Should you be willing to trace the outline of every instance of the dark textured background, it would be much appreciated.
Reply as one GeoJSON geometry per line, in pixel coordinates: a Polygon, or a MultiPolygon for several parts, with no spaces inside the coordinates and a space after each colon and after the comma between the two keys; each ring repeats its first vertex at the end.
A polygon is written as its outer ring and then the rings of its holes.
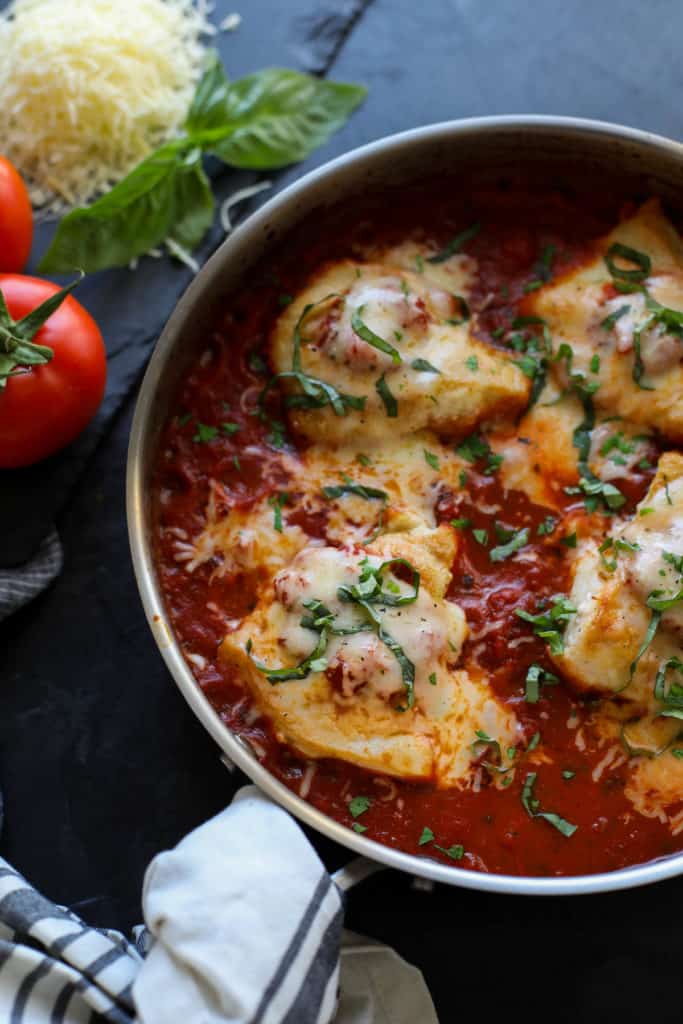
{"type": "MultiPolygon", "coordinates": [[[[124,513],[124,467],[135,389],[152,343],[190,276],[183,267],[147,259],[135,274],[124,271],[94,275],[78,293],[102,326],[110,353],[108,397],[96,424],[76,447],[35,471],[0,475],[0,564],[20,560],[56,515],[65,551],[64,573],[50,592],[0,626],[0,786],[4,789],[6,816],[0,851],[51,898],[75,907],[91,922],[125,929],[140,919],[139,892],[148,859],[226,804],[238,781],[219,764],[217,751],[177,694],[146,629],[129,562],[124,513]]],[[[683,4],[678,0],[601,3],[596,0],[231,0],[218,0],[217,19],[237,8],[244,18],[240,31],[216,39],[232,78],[273,63],[367,83],[370,99],[347,127],[305,165],[306,170],[354,146],[398,130],[444,119],[496,113],[543,112],[604,118],[681,138],[683,4]]],[[[389,942],[424,971],[444,1023],[461,1017],[636,1022],[652,1014],[659,1022],[679,1019],[677,982],[683,967],[677,900],[683,896],[683,881],[673,880],[642,891],[569,900],[518,899],[438,887],[430,894],[415,891],[407,877],[384,871],[350,895],[348,925],[389,942]]],[[[345,851],[317,837],[314,842],[331,868],[345,862],[345,851]]],[[[244,180],[228,172],[215,179],[219,194],[226,194],[244,180]]],[[[278,185],[301,173],[299,168],[278,177],[278,185]]],[[[48,232],[42,229],[35,249],[42,252],[48,232]]],[[[203,257],[219,239],[216,230],[203,257]]]]}

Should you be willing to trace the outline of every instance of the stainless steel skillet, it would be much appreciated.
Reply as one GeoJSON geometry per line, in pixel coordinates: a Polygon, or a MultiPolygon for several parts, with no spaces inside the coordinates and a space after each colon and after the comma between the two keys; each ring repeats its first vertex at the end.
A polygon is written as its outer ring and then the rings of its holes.
{"type": "Polygon", "coordinates": [[[354,833],[305,802],[272,776],[242,741],[226,727],[198,687],[174,637],[161,596],[152,557],[149,479],[159,436],[182,373],[206,335],[223,296],[236,288],[246,271],[309,213],[372,189],[409,183],[443,172],[467,182],[485,176],[524,173],[539,180],[553,174],[564,180],[590,175],[597,183],[624,182],[624,189],[658,195],[675,207],[683,207],[683,145],[665,138],[602,122],[545,116],[505,116],[441,123],[383,139],[350,153],[303,177],[263,206],[223,243],[183,295],[157,343],[140,391],[131,434],[127,470],[127,510],[132,557],[140,593],[150,627],[169,670],[187,702],[224,753],[260,787],[302,821],[357,853],[386,865],[429,879],[476,889],[513,894],[585,894],[639,886],[683,873],[683,853],[620,871],[563,878],[519,877],[480,873],[401,852],[354,833]]]}

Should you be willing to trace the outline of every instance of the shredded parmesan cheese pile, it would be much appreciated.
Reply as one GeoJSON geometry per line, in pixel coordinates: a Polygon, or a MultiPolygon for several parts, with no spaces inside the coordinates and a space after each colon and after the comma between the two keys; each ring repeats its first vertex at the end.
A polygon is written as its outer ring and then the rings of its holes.
{"type": "Polygon", "coordinates": [[[112,186],[160,144],[176,134],[185,119],[206,50],[201,36],[215,31],[207,21],[205,6],[192,0],[14,0],[0,17],[0,151],[14,163],[27,180],[33,204],[55,214],[71,206],[85,204],[112,186]]]}

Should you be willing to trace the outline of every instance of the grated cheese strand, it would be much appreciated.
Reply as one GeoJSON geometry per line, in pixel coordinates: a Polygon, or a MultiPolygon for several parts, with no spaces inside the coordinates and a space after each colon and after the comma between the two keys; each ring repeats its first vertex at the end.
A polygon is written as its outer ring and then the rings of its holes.
{"type": "Polygon", "coordinates": [[[207,6],[194,0],[13,0],[0,17],[0,135],[2,152],[25,176],[33,204],[47,214],[61,213],[70,207],[87,204],[126,175],[155,148],[178,133],[184,121],[206,52],[202,37],[215,31],[206,19],[207,6]]]}

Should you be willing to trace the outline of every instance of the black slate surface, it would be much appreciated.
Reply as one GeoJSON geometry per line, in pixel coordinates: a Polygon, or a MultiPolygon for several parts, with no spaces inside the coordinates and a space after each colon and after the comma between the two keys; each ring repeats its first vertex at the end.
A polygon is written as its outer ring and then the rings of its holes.
{"type": "MultiPolygon", "coordinates": [[[[227,774],[211,741],[186,708],[167,675],[146,627],[129,564],[124,512],[124,464],[136,383],[156,335],[190,276],[177,264],[146,261],[140,271],[100,274],[83,285],[80,297],[102,324],[110,355],[110,383],[102,416],[82,443],[37,472],[0,477],[0,561],[10,562],[29,550],[55,513],[65,549],[65,570],[53,589],[0,627],[0,778],[6,813],[0,851],[51,898],[75,907],[92,923],[127,928],[140,919],[139,892],[148,859],[223,806],[242,779],[227,774]]],[[[677,0],[651,0],[650,4],[503,0],[286,0],[220,0],[217,19],[237,7],[244,19],[239,32],[217,38],[227,68],[233,77],[272,63],[363,81],[372,89],[367,103],[346,128],[306,164],[310,168],[356,145],[404,128],[454,117],[510,112],[562,113],[615,120],[680,138],[683,71],[679,56],[683,8],[677,0]]],[[[438,887],[432,894],[414,890],[408,878],[387,871],[366,882],[350,896],[348,926],[385,940],[424,970],[443,1022],[469,1017],[635,1022],[651,1015],[660,1021],[679,1019],[677,981],[683,965],[677,909],[683,882],[676,879],[642,891],[576,899],[518,899],[438,887]]],[[[314,842],[331,869],[346,861],[345,851],[315,836],[314,842]]],[[[223,174],[216,182],[220,195],[237,186],[235,175],[223,174]]]]}

